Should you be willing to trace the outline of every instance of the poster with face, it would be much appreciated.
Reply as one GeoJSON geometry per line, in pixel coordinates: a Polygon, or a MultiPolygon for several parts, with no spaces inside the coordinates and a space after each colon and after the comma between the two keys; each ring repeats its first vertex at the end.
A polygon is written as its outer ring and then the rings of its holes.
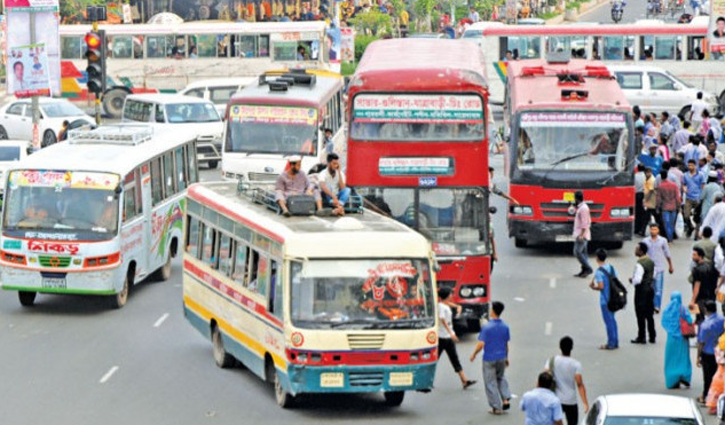
{"type": "Polygon", "coordinates": [[[12,46],[9,48],[8,63],[8,67],[11,72],[8,78],[9,93],[13,93],[17,98],[35,96],[50,96],[50,85],[47,56],[45,44],[37,44],[22,46],[12,46]]]}
{"type": "Polygon", "coordinates": [[[717,59],[722,59],[725,54],[725,0],[710,0],[710,23],[708,31],[710,50],[713,53],[713,57],[717,59]]]}

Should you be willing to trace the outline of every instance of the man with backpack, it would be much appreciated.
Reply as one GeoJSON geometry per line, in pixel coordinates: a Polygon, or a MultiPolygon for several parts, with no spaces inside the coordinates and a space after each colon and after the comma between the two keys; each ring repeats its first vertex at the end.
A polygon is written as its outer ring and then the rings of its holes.
{"type": "MultiPolygon", "coordinates": [[[[618,281],[614,267],[606,262],[607,256],[607,251],[601,247],[595,252],[598,266],[594,278],[589,285],[592,290],[600,291],[600,307],[607,334],[607,342],[598,348],[602,350],[614,350],[618,348],[618,332],[617,325],[614,313],[624,305],[614,305],[609,301],[621,301],[618,299],[613,299],[611,289],[616,279],[618,281]]],[[[626,298],[626,290],[624,293],[626,298]]]]}
{"type": "Polygon", "coordinates": [[[654,275],[655,265],[651,258],[647,255],[648,247],[644,242],[640,242],[635,248],[635,255],[638,259],[634,271],[633,276],[629,279],[631,284],[635,287],[634,297],[635,311],[637,320],[638,332],[636,339],[630,341],[635,344],[646,344],[646,329],[649,334],[649,339],[650,343],[655,343],[656,335],[653,314],[654,316],[654,275]]]}
{"type": "Polygon", "coordinates": [[[567,425],[578,425],[577,389],[583,404],[585,414],[588,412],[589,408],[586,392],[582,377],[582,367],[579,361],[571,357],[571,352],[573,348],[573,341],[571,337],[567,336],[560,339],[559,347],[561,351],[561,355],[552,356],[547,362],[544,369],[551,374],[554,380],[554,392],[561,402],[563,412],[566,418],[567,425]]]}

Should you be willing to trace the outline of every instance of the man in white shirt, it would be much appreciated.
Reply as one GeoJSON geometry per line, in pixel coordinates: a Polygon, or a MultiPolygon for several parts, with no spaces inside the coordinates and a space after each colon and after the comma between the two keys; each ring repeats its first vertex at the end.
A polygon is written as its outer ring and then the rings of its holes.
{"type": "Polygon", "coordinates": [[[554,356],[548,360],[544,367],[544,369],[553,375],[556,385],[555,392],[561,403],[564,414],[568,425],[578,425],[577,390],[582,401],[585,415],[589,409],[588,401],[582,375],[582,367],[580,362],[570,356],[573,348],[573,341],[571,337],[566,336],[560,339],[559,345],[562,354],[554,356]]]}
{"type": "Polygon", "coordinates": [[[703,93],[698,91],[697,95],[697,99],[692,102],[691,107],[690,115],[693,128],[693,132],[697,133],[703,121],[702,113],[706,109],[708,105],[703,100],[703,93]]]}
{"type": "Polygon", "coordinates": [[[721,198],[720,202],[717,202],[710,208],[701,225],[701,230],[709,226],[712,230],[711,240],[716,243],[717,243],[721,233],[725,228],[725,203],[721,198]]]}
{"type": "Polygon", "coordinates": [[[449,305],[453,305],[457,307],[459,315],[461,311],[461,306],[455,304],[451,301],[452,291],[448,288],[444,287],[438,289],[438,295],[439,301],[438,305],[439,321],[439,360],[445,351],[447,354],[455,372],[459,375],[463,389],[466,389],[478,381],[468,379],[464,372],[459,359],[455,345],[459,340],[453,328],[452,319],[452,311],[449,305]]]}
{"type": "Polygon", "coordinates": [[[334,215],[344,215],[344,206],[350,198],[351,193],[351,189],[346,186],[346,180],[344,174],[340,168],[339,156],[334,153],[327,154],[327,168],[320,173],[319,182],[324,199],[324,203],[332,206],[334,215]]]}

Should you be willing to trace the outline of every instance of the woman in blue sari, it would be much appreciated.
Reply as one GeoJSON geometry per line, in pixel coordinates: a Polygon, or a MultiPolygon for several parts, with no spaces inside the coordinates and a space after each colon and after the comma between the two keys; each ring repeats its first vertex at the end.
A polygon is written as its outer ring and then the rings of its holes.
{"type": "Polygon", "coordinates": [[[689,387],[691,381],[692,369],[688,340],[682,336],[680,325],[680,318],[685,319],[688,323],[692,323],[692,319],[682,302],[682,297],[680,292],[675,291],[671,293],[670,302],[663,311],[661,323],[667,334],[667,338],[665,350],[664,368],[666,388],[671,389],[679,388],[681,384],[689,387]]]}

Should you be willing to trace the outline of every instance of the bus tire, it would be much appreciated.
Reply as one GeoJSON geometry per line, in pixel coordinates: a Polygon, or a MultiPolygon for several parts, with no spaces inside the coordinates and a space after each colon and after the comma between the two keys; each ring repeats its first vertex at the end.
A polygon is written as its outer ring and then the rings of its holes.
{"type": "Polygon", "coordinates": [[[111,307],[115,309],[119,309],[125,306],[128,299],[130,283],[129,282],[128,274],[124,279],[123,286],[121,290],[116,294],[110,296],[110,301],[111,307]]]}
{"type": "Polygon", "coordinates": [[[156,271],[154,275],[156,281],[166,281],[170,279],[172,271],[172,257],[173,257],[170,251],[167,259],[163,266],[156,271]]]}
{"type": "Polygon", "coordinates": [[[212,333],[211,337],[212,341],[213,355],[215,363],[218,367],[223,369],[230,368],[236,363],[234,357],[225,350],[221,333],[217,325],[213,323],[212,328],[212,333]]]}
{"type": "Polygon", "coordinates": [[[125,98],[129,93],[125,90],[119,88],[115,88],[108,91],[103,95],[102,103],[105,113],[112,118],[120,118],[122,114],[125,98]]]}
{"type": "Polygon", "coordinates": [[[471,333],[476,333],[480,332],[481,328],[481,323],[480,319],[468,319],[466,325],[467,331],[471,333]]]}
{"type": "Polygon", "coordinates": [[[19,291],[18,294],[20,304],[24,307],[30,307],[34,305],[35,298],[37,293],[36,292],[28,291],[19,291]]]}
{"type": "Polygon", "coordinates": [[[207,165],[209,169],[216,169],[218,166],[218,160],[208,161],[207,165]]]}
{"type": "Polygon", "coordinates": [[[527,240],[522,238],[515,238],[515,247],[518,248],[525,248],[527,245],[527,240]]]}
{"type": "Polygon", "coordinates": [[[386,406],[397,407],[401,405],[404,399],[405,392],[401,391],[394,391],[390,392],[384,392],[385,404],[386,406]]]}
{"type": "Polygon", "coordinates": [[[284,387],[282,385],[279,375],[273,365],[272,365],[274,376],[274,385],[275,399],[278,405],[283,408],[291,408],[294,404],[295,399],[292,395],[285,391],[284,387]]]}

